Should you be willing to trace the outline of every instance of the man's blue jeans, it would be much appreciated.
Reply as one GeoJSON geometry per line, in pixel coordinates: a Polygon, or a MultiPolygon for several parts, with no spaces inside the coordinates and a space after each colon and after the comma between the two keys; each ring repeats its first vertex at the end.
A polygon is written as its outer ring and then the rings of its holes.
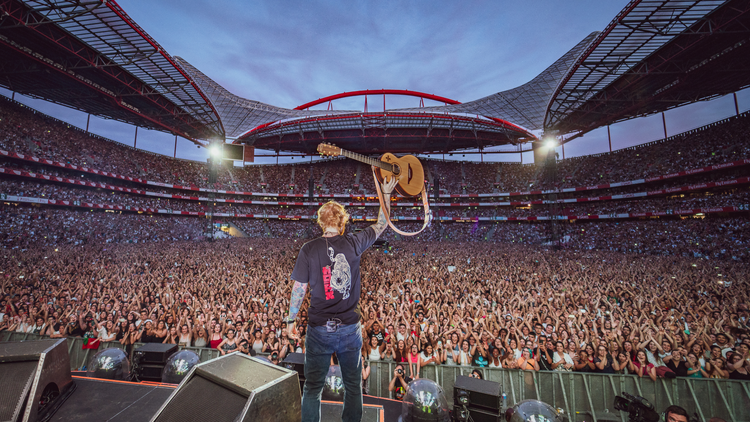
{"type": "Polygon", "coordinates": [[[306,350],[304,371],[306,380],[302,400],[302,422],[320,422],[320,403],[324,382],[330,366],[331,356],[335,351],[341,369],[345,392],[342,417],[343,422],[359,422],[362,416],[361,361],[362,336],[360,322],[356,324],[339,326],[336,333],[328,333],[325,326],[308,328],[305,344],[306,350]]]}

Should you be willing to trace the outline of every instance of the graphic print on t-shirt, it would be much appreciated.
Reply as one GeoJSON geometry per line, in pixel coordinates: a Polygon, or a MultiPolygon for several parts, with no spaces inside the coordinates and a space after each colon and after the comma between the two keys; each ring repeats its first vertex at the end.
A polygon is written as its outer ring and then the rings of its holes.
{"type": "MultiPolygon", "coordinates": [[[[341,253],[336,254],[333,248],[329,246],[328,249],[328,255],[333,264],[333,268],[330,277],[330,286],[343,295],[343,299],[348,299],[351,287],[351,269],[349,264],[346,259],[345,255],[341,253]]],[[[328,300],[328,295],[326,295],[326,299],[328,300]]]]}

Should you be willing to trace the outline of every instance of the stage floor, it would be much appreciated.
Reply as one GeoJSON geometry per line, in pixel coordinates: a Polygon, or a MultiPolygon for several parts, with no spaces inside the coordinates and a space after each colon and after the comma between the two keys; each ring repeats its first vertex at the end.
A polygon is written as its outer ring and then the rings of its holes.
{"type": "MultiPolygon", "coordinates": [[[[175,390],[176,386],[171,384],[144,383],[104,380],[74,375],[75,390],[51,418],[51,422],[110,422],[133,422],[148,421],[175,390]]],[[[401,409],[401,402],[369,396],[363,396],[363,422],[397,422],[401,409]]],[[[343,403],[323,401],[321,409],[322,421],[339,421],[343,403]]]]}

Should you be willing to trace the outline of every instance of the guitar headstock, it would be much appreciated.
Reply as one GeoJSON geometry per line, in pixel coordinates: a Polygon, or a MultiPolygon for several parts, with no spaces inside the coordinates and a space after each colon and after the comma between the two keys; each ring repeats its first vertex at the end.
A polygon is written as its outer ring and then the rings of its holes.
{"type": "Polygon", "coordinates": [[[338,156],[342,154],[342,148],[329,144],[324,143],[320,143],[317,148],[317,150],[321,155],[332,156],[338,156]]]}

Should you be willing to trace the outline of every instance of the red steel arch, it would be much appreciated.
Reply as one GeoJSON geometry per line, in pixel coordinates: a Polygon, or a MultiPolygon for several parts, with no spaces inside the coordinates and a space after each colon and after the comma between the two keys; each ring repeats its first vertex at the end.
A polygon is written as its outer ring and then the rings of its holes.
{"type": "Polygon", "coordinates": [[[400,95],[409,96],[432,100],[452,105],[461,104],[461,102],[447,98],[416,91],[391,89],[384,89],[380,90],[362,90],[342,93],[333,95],[309,102],[294,108],[294,110],[304,110],[317,105],[343,98],[372,95],[400,95]]]}

